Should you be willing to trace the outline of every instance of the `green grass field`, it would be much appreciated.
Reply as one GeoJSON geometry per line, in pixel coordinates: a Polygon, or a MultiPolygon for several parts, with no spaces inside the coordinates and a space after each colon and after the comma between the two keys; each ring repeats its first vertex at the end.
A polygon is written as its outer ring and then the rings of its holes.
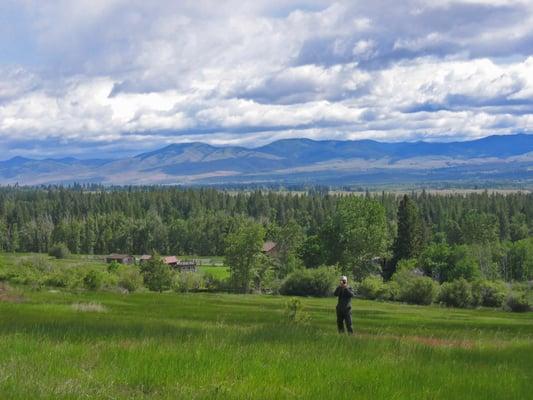
{"type": "Polygon", "coordinates": [[[228,279],[230,275],[230,271],[228,267],[222,266],[201,266],[198,268],[199,272],[205,273],[209,273],[210,274],[218,279],[225,280],[223,279],[228,279]]]}
{"type": "Polygon", "coordinates": [[[306,325],[292,325],[284,320],[284,297],[216,294],[162,294],[144,293],[125,295],[110,293],[35,292],[11,290],[0,294],[0,399],[144,399],[151,398],[174,399],[238,398],[285,399],[527,399],[533,397],[533,313],[515,314],[489,310],[459,310],[362,301],[354,301],[354,314],[357,336],[351,337],[336,334],[334,310],[335,299],[302,299],[311,321],[306,325]],[[83,306],[89,303],[97,303],[102,306],[83,306]]]}

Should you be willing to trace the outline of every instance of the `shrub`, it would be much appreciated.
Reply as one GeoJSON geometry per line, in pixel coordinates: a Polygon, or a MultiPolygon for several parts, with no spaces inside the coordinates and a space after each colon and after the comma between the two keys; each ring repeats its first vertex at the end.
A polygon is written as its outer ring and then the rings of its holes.
{"type": "Polygon", "coordinates": [[[279,294],[280,290],[283,280],[277,276],[274,270],[269,270],[263,276],[259,286],[256,286],[256,290],[260,291],[262,293],[275,294],[279,294]]]}
{"type": "Polygon", "coordinates": [[[171,288],[173,279],[173,275],[172,271],[168,265],[164,264],[158,256],[154,256],[148,261],[141,265],[141,272],[145,286],[150,290],[162,292],[171,288]]]}
{"type": "Polygon", "coordinates": [[[48,253],[49,255],[58,259],[64,259],[69,257],[70,255],[70,251],[67,245],[63,243],[56,243],[50,248],[48,253]]]}
{"type": "Polygon", "coordinates": [[[460,278],[451,282],[447,282],[443,283],[440,289],[439,300],[443,303],[448,306],[454,307],[465,308],[472,304],[473,299],[472,294],[472,288],[470,283],[463,278],[460,278]]]}
{"type": "Polygon", "coordinates": [[[520,293],[514,292],[509,295],[507,299],[505,304],[505,308],[513,312],[526,312],[531,310],[531,305],[528,300],[525,293],[520,293]]]}
{"type": "Polygon", "coordinates": [[[280,287],[280,293],[284,295],[309,296],[317,296],[322,297],[331,295],[336,278],[336,274],[333,269],[325,267],[321,267],[316,269],[306,269],[294,271],[293,273],[289,274],[280,287]]]}
{"type": "Polygon", "coordinates": [[[389,281],[384,284],[384,288],[383,292],[380,299],[392,301],[399,300],[400,294],[400,285],[395,281],[389,281]]]}
{"type": "Polygon", "coordinates": [[[19,285],[29,285],[35,288],[40,288],[43,284],[44,274],[36,269],[29,263],[23,263],[19,265],[12,265],[6,266],[0,274],[0,280],[9,282],[13,284],[19,285]]]}
{"type": "Polygon", "coordinates": [[[107,265],[107,271],[111,273],[113,273],[117,272],[121,264],[120,264],[115,260],[112,261],[112,262],[107,265]]]}
{"type": "Polygon", "coordinates": [[[263,293],[271,294],[276,295],[280,294],[281,287],[283,283],[283,280],[279,278],[275,277],[271,278],[273,279],[267,281],[263,284],[262,289],[263,293]]]}
{"type": "Polygon", "coordinates": [[[383,282],[382,278],[374,275],[372,275],[365,278],[358,286],[358,292],[363,298],[372,300],[377,299],[383,299],[385,296],[386,286],[383,282]]]}
{"type": "Polygon", "coordinates": [[[410,276],[409,278],[404,280],[400,287],[399,300],[414,304],[429,305],[434,301],[437,296],[439,288],[438,284],[431,278],[423,276],[410,276]]]}
{"type": "Polygon", "coordinates": [[[91,270],[85,275],[83,279],[83,283],[85,288],[91,290],[98,290],[102,288],[104,280],[104,278],[103,274],[99,271],[95,270],[91,270]]]}
{"type": "Polygon", "coordinates": [[[205,272],[203,275],[203,285],[207,290],[214,291],[224,291],[230,289],[230,282],[228,278],[222,278],[211,272],[205,272]]]}
{"type": "Polygon", "coordinates": [[[286,302],[285,307],[285,317],[289,323],[298,324],[307,324],[310,320],[310,315],[303,310],[303,306],[300,299],[296,298],[297,297],[292,297],[286,302]]]}
{"type": "Polygon", "coordinates": [[[497,281],[477,280],[472,285],[473,304],[488,307],[501,307],[503,304],[509,292],[507,285],[501,281],[497,281]]]}
{"type": "Polygon", "coordinates": [[[118,276],[118,281],[117,283],[119,287],[124,289],[130,292],[135,292],[143,287],[143,277],[138,269],[131,267],[124,267],[117,270],[118,276]]]}
{"type": "Polygon", "coordinates": [[[54,271],[46,276],[44,280],[44,284],[45,286],[49,286],[61,288],[66,288],[70,286],[71,286],[71,282],[69,278],[69,274],[64,272],[65,271],[59,270],[61,271],[54,271]]]}
{"type": "Polygon", "coordinates": [[[202,289],[204,286],[204,282],[202,274],[194,272],[179,272],[174,278],[173,284],[172,286],[175,291],[180,292],[187,292],[202,289]]]}
{"type": "Polygon", "coordinates": [[[400,260],[399,260],[396,268],[396,272],[409,271],[411,271],[417,268],[418,260],[416,259],[402,259],[400,260]]]}
{"type": "Polygon", "coordinates": [[[43,255],[39,254],[37,255],[33,255],[29,257],[23,257],[18,264],[21,266],[28,268],[26,269],[31,269],[35,271],[44,272],[49,272],[53,270],[53,266],[48,259],[49,258],[43,255]]]}
{"type": "Polygon", "coordinates": [[[64,276],[67,281],[67,287],[70,289],[74,289],[81,288],[85,287],[84,280],[88,270],[86,266],[80,266],[73,268],[65,268],[59,273],[64,276]]]}
{"type": "MultiPolygon", "coordinates": [[[[392,277],[392,281],[396,282],[401,288],[409,284],[410,281],[415,278],[424,276],[424,272],[417,268],[411,268],[414,263],[402,264],[402,268],[398,268],[392,277]]],[[[401,261],[399,264],[400,265],[401,261]]]]}

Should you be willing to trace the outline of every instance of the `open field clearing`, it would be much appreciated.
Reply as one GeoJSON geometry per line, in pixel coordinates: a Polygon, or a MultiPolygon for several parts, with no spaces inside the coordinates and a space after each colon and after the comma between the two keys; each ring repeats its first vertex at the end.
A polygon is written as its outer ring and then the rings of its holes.
{"type": "Polygon", "coordinates": [[[173,399],[180,398],[246,398],[471,399],[529,399],[533,390],[533,313],[515,314],[489,310],[460,310],[363,301],[354,301],[355,337],[339,336],[335,330],[334,299],[302,299],[310,320],[307,324],[294,325],[287,322],[284,312],[287,297],[211,294],[162,294],[144,293],[125,295],[106,293],[35,292],[4,289],[0,302],[0,399],[155,398],[173,399]]]}

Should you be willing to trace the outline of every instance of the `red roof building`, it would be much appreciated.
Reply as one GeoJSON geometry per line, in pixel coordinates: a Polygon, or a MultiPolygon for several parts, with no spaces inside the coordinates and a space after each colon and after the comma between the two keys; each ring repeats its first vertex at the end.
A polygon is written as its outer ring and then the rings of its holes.
{"type": "Polygon", "coordinates": [[[263,244],[262,251],[263,253],[272,256],[277,256],[278,252],[278,246],[276,242],[271,241],[267,241],[263,244]]]}

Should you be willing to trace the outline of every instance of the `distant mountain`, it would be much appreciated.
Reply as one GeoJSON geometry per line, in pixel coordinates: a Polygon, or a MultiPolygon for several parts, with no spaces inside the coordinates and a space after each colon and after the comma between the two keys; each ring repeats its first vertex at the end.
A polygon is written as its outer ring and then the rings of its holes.
{"type": "Polygon", "coordinates": [[[506,136],[492,136],[473,141],[444,143],[416,142],[387,143],[370,140],[346,141],[316,141],[308,139],[285,139],[252,149],[237,146],[221,147],[200,143],[173,144],[157,150],[118,160],[80,160],[71,157],[37,160],[19,157],[0,162],[0,184],[21,184],[25,185],[82,183],[125,184],[218,184],[241,183],[314,183],[340,185],[355,184],[419,183],[441,181],[467,181],[473,184],[490,181],[516,181],[533,180],[533,135],[518,134],[506,136]]]}

